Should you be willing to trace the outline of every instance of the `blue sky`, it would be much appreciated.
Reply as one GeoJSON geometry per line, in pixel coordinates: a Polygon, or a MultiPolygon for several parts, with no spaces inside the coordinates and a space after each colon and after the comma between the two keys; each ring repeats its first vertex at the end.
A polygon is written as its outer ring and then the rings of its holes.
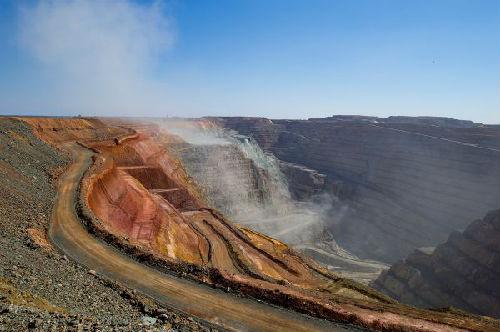
{"type": "MultiPolygon", "coordinates": [[[[109,18],[114,22],[125,22],[143,8],[153,8],[161,17],[149,20],[132,20],[130,24],[139,24],[130,33],[143,28],[153,38],[126,59],[113,60],[101,67],[93,63],[114,54],[107,45],[118,45],[120,49],[136,48],[118,30],[121,24],[115,24],[105,43],[90,47],[66,43],[56,56],[36,40],[22,37],[49,34],[49,47],[68,23],[45,8],[35,11],[38,2],[0,2],[0,113],[61,114],[106,114],[181,116],[227,115],[264,116],[274,118],[309,118],[336,114],[448,116],[490,123],[500,123],[500,0],[426,0],[416,1],[394,0],[254,0],[184,1],[178,0],[158,6],[154,1],[129,1],[121,16],[109,18]],[[55,19],[57,30],[42,30],[55,19]],[[116,61],[120,63],[112,72],[106,72],[116,61]],[[129,63],[135,69],[122,78],[122,71],[129,72],[129,63]],[[169,39],[167,46],[155,47],[165,39],[169,39]],[[30,31],[33,20],[40,30],[30,31]],[[157,22],[157,26],[146,26],[150,21],[157,22]],[[96,53],[84,58],[82,52],[96,53]],[[76,68],[86,68],[73,76],[76,68]],[[22,19],[23,8],[29,9],[22,19]],[[131,84],[120,84],[129,79],[131,84]],[[157,33],[158,26],[165,31],[157,33]]],[[[76,29],[70,40],[85,40],[103,35],[101,30],[89,36],[83,36],[89,28],[76,29]]]]}

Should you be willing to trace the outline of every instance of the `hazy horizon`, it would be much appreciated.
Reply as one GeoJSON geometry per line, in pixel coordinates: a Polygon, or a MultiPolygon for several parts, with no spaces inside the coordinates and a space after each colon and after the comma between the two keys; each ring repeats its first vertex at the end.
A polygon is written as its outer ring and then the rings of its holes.
{"type": "Polygon", "coordinates": [[[0,114],[76,116],[194,117],[211,116],[243,116],[279,119],[303,119],[336,115],[393,116],[426,116],[447,117],[500,125],[500,2],[491,0],[451,0],[404,2],[392,0],[370,1],[222,1],[218,2],[130,0],[116,1],[43,1],[27,0],[0,2],[0,114]]]}
{"type": "MultiPolygon", "coordinates": [[[[213,115],[191,116],[181,117],[183,116],[171,116],[167,115],[165,116],[153,115],[149,116],[133,115],[128,116],[114,115],[85,115],[79,114],[73,115],[51,114],[53,115],[33,114],[21,114],[13,113],[11,114],[7,113],[5,114],[0,114],[0,117],[14,117],[18,116],[25,117],[47,117],[70,118],[78,117],[91,118],[119,118],[136,120],[145,119],[184,119],[217,118],[225,118],[229,117],[242,118],[260,118],[272,120],[304,120],[315,119],[319,117],[298,118],[296,117],[283,118],[260,116],[234,115],[213,115]]],[[[496,126],[500,124],[500,123],[495,123],[477,122],[469,119],[452,117],[429,116],[409,115],[410,116],[402,115],[390,115],[382,117],[373,115],[361,114],[333,114],[331,115],[326,115],[320,118],[325,118],[339,116],[349,116],[372,117],[377,117],[382,119],[392,117],[397,117],[401,116],[406,117],[414,117],[437,118],[444,118],[467,121],[472,121],[476,124],[480,124],[496,126]]]]}

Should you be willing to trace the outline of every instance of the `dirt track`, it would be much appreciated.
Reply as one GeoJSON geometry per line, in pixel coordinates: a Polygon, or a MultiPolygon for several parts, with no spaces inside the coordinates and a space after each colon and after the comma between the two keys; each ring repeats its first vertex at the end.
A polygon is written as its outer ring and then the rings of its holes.
{"type": "Polygon", "coordinates": [[[49,234],[52,242],[73,259],[102,275],[135,289],[153,298],[163,305],[175,308],[230,330],[251,331],[351,331],[357,329],[326,321],[313,318],[248,299],[239,298],[221,291],[210,288],[191,281],[164,274],[141,264],[129,258],[90,235],[78,219],[75,212],[76,190],[85,170],[90,167],[92,152],[73,143],[71,147],[74,153],[74,162],[59,180],[58,195],[54,209],[52,222],[49,234]]]}

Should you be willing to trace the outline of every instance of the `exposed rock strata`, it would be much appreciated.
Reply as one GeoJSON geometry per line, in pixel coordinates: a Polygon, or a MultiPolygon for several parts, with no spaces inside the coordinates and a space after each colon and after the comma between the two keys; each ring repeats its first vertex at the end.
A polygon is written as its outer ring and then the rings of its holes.
{"type": "Polygon", "coordinates": [[[207,208],[198,198],[194,189],[189,190],[187,177],[181,168],[173,167],[176,162],[167,154],[161,151],[158,144],[145,136],[110,149],[98,147],[103,153],[98,157],[94,172],[84,183],[85,197],[89,206],[107,232],[126,239],[131,244],[140,246],[157,254],[171,263],[185,263],[198,266],[201,271],[205,267],[216,268],[226,279],[233,279],[238,274],[240,279],[252,284],[252,279],[260,280],[264,284],[287,284],[306,289],[329,288],[329,277],[324,277],[320,267],[313,267],[313,263],[304,261],[284,244],[253,232],[249,233],[230,224],[222,216],[207,208]],[[186,200],[190,201],[190,209],[183,209],[157,193],[168,189],[176,189],[183,192],[186,200]],[[122,167],[123,159],[130,155],[139,155],[142,161],[140,165],[122,167]],[[133,153],[122,153],[123,149],[134,151],[133,153]],[[141,172],[127,173],[141,169],[141,172]]]}
{"type": "Polygon", "coordinates": [[[185,168],[194,179],[198,185],[202,194],[210,205],[228,216],[235,216],[251,212],[265,201],[266,191],[265,179],[259,175],[259,170],[250,159],[245,157],[237,147],[231,144],[215,145],[194,145],[183,143],[168,146],[179,156],[185,168]],[[242,202],[248,203],[243,206],[242,202]]]}
{"type": "MultiPolygon", "coordinates": [[[[79,211],[90,228],[99,236],[140,260],[170,272],[177,272],[200,281],[314,315],[386,331],[456,331],[466,328],[477,331],[496,331],[500,326],[497,321],[480,319],[474,316],[443,312],[419,310],[395,303],[369,288],[332,275],[310,260],[304,259],[282,243],[258,233],[239,228],[229,223],[218,212],[206,208],[194,185],[186,176],[180,165],[156,140],[171,140],[171,138],[152,135],[134,135],[123,133],[119,130],[115,137],[106,137],[97,142],[79,142],[92,148],[97,153],[94,165],[81,184],[79,211]],[[166,193],[178,188],[180,200],[166,193]]],[[[83,136],[77,140],[85,141],[83,136]]]]}
{"type": "Polygon", "coordinates": [[[350,194],[341,183],[327,182],[325,175],[303,166],[279,161],[271,155],[262,151],[258,145],[246,136],[236,134],[205,121],[174,121],[164,121],[164,127],[182,137],[189,143],[168,144],[168,149],[177,155],[188,173],[195,181],[209,204],[220,211],[232,221],[283,241],[327,266],[333,271],[347,277],[367,284],[375,279],[386,266],[377,262],[366,262],[348,253],[337,245],[329,233],[324,227],[322,218],[331,205],[332,195],[343,197],[350,194]]]}
{"type": "MultiPolygon", "coordinates": [[[[187,315],[175,313],[170,310],[156,311],[156,305],[150,300],[122,286],[89,273],[88,269],[72,261],[56,250],[48,240],[46,231],[49,226],[52,207],[56,194],[54,185],[58,177],[70,161],[66,155],[38,138],[27,123],[16,119],[0,117],[0,331],[79,331],[83,330],[108,331],[149,331],[167,326],[180,330],[210,330],[197,322],[188,320],[187,315]],[[157,318],[157,323],[153,326],[144,326],[141,319],[144,314],[157,318]]],[[[59,122],[58,133],[63,133],[64,120],[59,122]]],[[[38,120],[42,122],[49,121],[44,118],[38,120]]],[[[36,121],[32,117],[29,122],[36,121]]]]}
{"type": "Polygon", "coordinates": [[[444,241],[451,231],[463,229],[469,221],[482,216],[486,211],[498,208],[500,201],[500,151],[496,149],[500,140],[500,130],[496,127],[469,126],[460,123],[450,127],[436,127],[417,123],[410,124],[385,122],[380,119],[358,119],[272,120],[257,118],[221,118],[212,120],[257,140],[262,148],[274,154],[282,161],[304,166],[327,176],[326,182],[343,188],[343,201],[347,207],[346,211],[332,215],[330,227],[338,244],[361,257],[393,262],[404,257],[418,247],[432,246],[444,241]]]}
{"type": "Polygon", "coordinates": [[[280,162],[280,168],[286,176],[288,180],[289,188],[292,198],[301,201],[305,201],[309,200],[315,196],[320,194],[325,191],[326,181],[326,175],[304,166],[286,162],[280,162]]]}
{"type": "Polygon", "coordinates": [[[404,260],[395,264],[375,281],[374,286],[397,299],[410,304],[428,307],[437,307],[454,306],[472,312],[495,317],[500,317],[500,209],[486,215],[484,219],[476,221],[469,225],[463,233],[453,232],[446,243],[440,245],[434,250],[417,250],[404,260]]]}

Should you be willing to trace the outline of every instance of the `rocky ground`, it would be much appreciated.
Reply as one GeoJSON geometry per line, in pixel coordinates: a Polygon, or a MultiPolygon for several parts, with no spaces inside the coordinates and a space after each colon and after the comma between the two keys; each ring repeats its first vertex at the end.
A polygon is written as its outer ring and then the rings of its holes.
{"type": "Polygon", "coordinates": [[[46,330],[141,331],[172,331],[211,330],[207,326],[183,314],[160,308],[153,302],[115,283],[101,278],[91,271],[73,262],[53,248],[46,236],[50,220],[52,205],[55,196],[54,183],[69,161],[68,157],[44,143],[32,134],[29,126],[15,119],[0,118],[0,199],[0,331],[46,330]]]}

